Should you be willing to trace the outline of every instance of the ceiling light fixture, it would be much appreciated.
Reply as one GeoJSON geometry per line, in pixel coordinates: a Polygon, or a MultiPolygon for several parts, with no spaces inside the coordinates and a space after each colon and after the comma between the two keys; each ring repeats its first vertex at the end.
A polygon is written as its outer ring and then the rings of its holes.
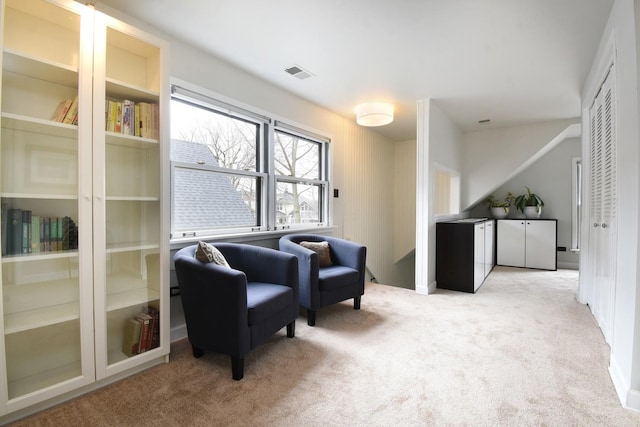
{"type": "Polygon", "coordinates": [[[369,103],[364,103],[357,106],[355,110],[357,123],[362,126],[373,127],[386,125],[392,122],[394,118],[394,105],[388,103],[376,102],[371,102],[369,103]]]}

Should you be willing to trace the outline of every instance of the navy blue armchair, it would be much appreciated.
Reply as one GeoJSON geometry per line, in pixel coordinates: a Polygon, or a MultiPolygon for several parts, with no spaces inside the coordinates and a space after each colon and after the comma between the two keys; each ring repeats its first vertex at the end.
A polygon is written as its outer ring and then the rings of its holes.
{"type": "Polygon", "coordinates": [[[201,357],[205,350],[230,355],[232,364],[232,379],[241,380],[244,374],[244,356],[252,349],[263,343],[286,325],[288,338],[293,338],[295,334],[295,320],[298,314],[298,263],[294,256],[272,249],[244,244],[226,243],[216,243],[215,247],[222,253],[231,268],[211,263],[204,263],[195,258],[196,245],[183,248],[174,255],[175,266],[188,334],[194,357],[201,357]]]}
{"type": "Polygon", "coordinates": [[[324,307],[352,298],[354,299],[354,309],[360,309],[361,297],[364,293],[366,253],[366,247],[354,242],[330,236],[307,234],[290,234],[279,238],[279,247],[280,251],[292,254],[298,258],[299,276],[299,304],[307,310],[307,322],[310,327],[315,325],[317,310],[324,307]],[[320,266],[321,257],[313,250],[304,247],[299,244],[305,242],[328,242],[331,262],[331,266],[320,266]]]}

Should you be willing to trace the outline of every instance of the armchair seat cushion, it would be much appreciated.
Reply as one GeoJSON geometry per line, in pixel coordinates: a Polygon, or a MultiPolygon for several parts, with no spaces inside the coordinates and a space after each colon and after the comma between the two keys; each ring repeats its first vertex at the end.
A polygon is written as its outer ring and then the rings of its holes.
{"type": "Polygon", "coordinates": [[[249,325],[254,325],[263,322],[274,314],[286,309],[296,302],[293,290],[287,286],[275,284],[259,282],[247,282],[247,298],[248,320],[249,325]]]}
{"type": "Polygon", "coordinates": [[[357,270],[344,266],[335,265],[328,267],[319,268],[319,281],[318,283],[320,291],[329,291],[339,289],[348,286],[352,286],[353,283],[358,281],[359,275],[360,274],[357,270]]]}

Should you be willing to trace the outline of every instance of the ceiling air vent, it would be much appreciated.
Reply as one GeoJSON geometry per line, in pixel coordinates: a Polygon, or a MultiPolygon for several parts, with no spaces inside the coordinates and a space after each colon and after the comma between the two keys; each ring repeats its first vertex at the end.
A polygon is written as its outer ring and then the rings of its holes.
{"type": "Polygon", "coordinates": [[[285,72],[301,80],[303,80],[314,75],[297,65],[294,65],[290,67],[285,69],[285,72]]]}

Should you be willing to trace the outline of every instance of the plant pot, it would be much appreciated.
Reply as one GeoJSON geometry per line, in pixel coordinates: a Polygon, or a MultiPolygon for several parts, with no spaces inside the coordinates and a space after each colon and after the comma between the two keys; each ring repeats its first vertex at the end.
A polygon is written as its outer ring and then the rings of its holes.
{"type": "Polygon", "coordinates": [[[509,207],[491,207],[490,210],[493,217],[493,218],[498,219],[502,219],[507,217],[509,213],[509,207]]]}
{"type": "Polygon", "coordinates": [[[542,207],[540,206],[525,206],[523,212],[526,218],[531,219],[535,219],[540,217],[542,211],[542,207]]]}

